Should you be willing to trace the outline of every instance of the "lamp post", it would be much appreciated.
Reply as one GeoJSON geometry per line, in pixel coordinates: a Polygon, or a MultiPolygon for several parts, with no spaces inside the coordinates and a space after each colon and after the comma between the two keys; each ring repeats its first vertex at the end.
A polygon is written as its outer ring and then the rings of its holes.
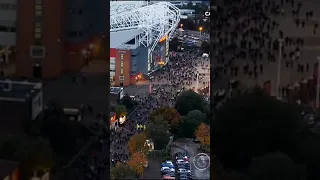
{"type": "Polygon", "coordinates": [[[277,75],[276,86],[276,90],[275,94],[277,98],[281,98],[281,93],[279,93],[281,80],[281,72],[282,56],[282,45],[283,41],[282,39],[278,39],[279,45],[279,53],[277,65],[277,75]]]}
{"type": "Polygon", "coordinates": [[[201,38],[203,27],[199,27],[200,36],[201,38]]]}
{"type": "Polygon", "coordinates": [[[182,29],[183,28],[183,24],[180,24],[180,28],[182,29]]]}
{"type": "Polygon", "coordinates": [[[319,79],[320,75],[320,63],[319,65],[320,61],[320,56],[317,57],[318,64],[317,71],[318,71],[317,74],[317,84],[316,89],[317,87],[316,92],[316,109],[320,108],[319,107],[319,103],[320,91],[320,77],[319,79]]]}

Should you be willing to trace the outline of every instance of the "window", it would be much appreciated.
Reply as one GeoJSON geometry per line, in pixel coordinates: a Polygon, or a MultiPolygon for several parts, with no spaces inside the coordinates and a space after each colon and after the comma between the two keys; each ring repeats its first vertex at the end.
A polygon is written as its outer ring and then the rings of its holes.
{"type": "Polygon", "coordinates": [[[35,0],[35,4],[38,5],[42,4],[42,0],[35,0]]]}
{"type": "Polygon", "coordinates": [[[35,32],[37,33],[41,33],[42,31],[42,29],[40,28],[35,28],[35,32]]]}
{"type": "Polygon", "coordinates": [[[124,80],[124,76],[119,76],[119,80],[122,81],[124,80]]]}
{"type": "Polygon", "coordinates": [[[121,68],[120,71],[121,74],[123,74],[123,68],[121,68]]]}
{"type": "Polygon", "coordinates": [[[42,11],[42,5],[35,5],[35,10],[38,11],[42,11]]]}
{"type": "Polygon", "coordinates": [[[17,5],[16,4],[12,4],[11,7],[12,10],[16,10],[17,9],[17,5]]]}
{"type": "Polygon", "coordinates": [[[69,31],[68,34],[69,37],[76,37],[77,36],[77,32],[75,31],[69,31]]]}
{"type": "Polygon", "coordinates": [[[0,32],[7,32],[8,31],[8,27],[4,26],[0,26],[0,32]]]}
{"type": "Polygon", "coordinates": [[[42,11],[37,11],[35,12],[36,16],[42,16],[42,11]]]}
{"type": "Polygon", "coordinates": [[[46,53],[45,48],[44,46],[39,45],[35,46],[37,45],[33,46],[31,46],[30,49],[30,56],[33,58],[44,58],[46,53]]]}
{"type": "Polygon", "coordinates": [[[35,27],[40,28],[42,24],[37,22],[36,24],[35,22],[35,27]]]}
{"type": "Polygon", "coordinates": [[[10,28],[10,32],[16,32],[16,28],[15,27],[11,27],[13,28],[10,28]]]}
{"type": "Polygon", "coordinates": [[[123,61],[121,61],[121,67],[125,66],[124,65],[123,61]]]}
{"type": "Polygon", "coordinates": [[[42,37],[41,33],[35,33],[34,36],[35,39],[40,39],[42,37]]]}

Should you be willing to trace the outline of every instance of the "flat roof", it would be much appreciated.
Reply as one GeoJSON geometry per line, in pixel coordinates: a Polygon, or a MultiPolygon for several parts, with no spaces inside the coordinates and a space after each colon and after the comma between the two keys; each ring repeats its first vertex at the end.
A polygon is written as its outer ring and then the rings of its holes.
{"type": "Polygon", "coordinates": [[[123,92],[123,88],[121,87],[110,87],[110,93],[113,94],[117,94],[121,92],[122,90],[123,92]]]}
{"type": "Polygon", "coordinates": [[[2,78],[1,80],[0,78],[0,100],[9,101],[18,101],[22,102],[26,101],[29,97],[38,92],[42,89],[42,83],[40,82],[34,82],[23,80],[18,80],[6,79],[2,78]]]}

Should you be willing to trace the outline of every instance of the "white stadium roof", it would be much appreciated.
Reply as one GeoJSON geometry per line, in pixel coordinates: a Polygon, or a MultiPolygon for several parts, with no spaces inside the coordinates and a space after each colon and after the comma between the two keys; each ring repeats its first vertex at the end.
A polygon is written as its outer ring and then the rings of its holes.
{"type": "Polygon", "coordinates": [[[180,20],[180,10],[175,6],[169,2],[154,2],[149,4],[145,1],[111,1],[110,14],[110,47],[116,48],[122,44],[127,42],[137,36],[137,43],[146,47],[150,47],[150,54],[154,49],[161,38],[166,35],[170,38],[172,34],[176,29],[180,20]],[[128,35],[124,34],[128,33],[128,35]],[[126,38],[130,38],[126,40],[126,38]]]}
{"type": "Polygon", "coordinates": [[[140,29],[130,29],[132,30],[128,30],[120,31],[110,32],[110,48],[116,48],[120,46],[125,43],[126,43],[138,35],[144,32],[140,29]]]}

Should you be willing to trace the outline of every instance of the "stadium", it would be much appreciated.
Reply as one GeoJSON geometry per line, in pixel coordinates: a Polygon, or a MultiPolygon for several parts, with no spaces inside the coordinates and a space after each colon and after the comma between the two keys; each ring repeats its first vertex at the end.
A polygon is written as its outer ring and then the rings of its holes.
{"type": "Polygon", "coordinates": [[[159,68],[167,63],[169,59],[168,58],[169,40],[178,26],[180,19],[180,10],[174,5],[169,2],[153,2],[153,3],[145,1],[112,1],[110,4],[110,82],[112,86],[127,86],[134,83],[142,77],[142,74],[147,74],[159,68]]]}

